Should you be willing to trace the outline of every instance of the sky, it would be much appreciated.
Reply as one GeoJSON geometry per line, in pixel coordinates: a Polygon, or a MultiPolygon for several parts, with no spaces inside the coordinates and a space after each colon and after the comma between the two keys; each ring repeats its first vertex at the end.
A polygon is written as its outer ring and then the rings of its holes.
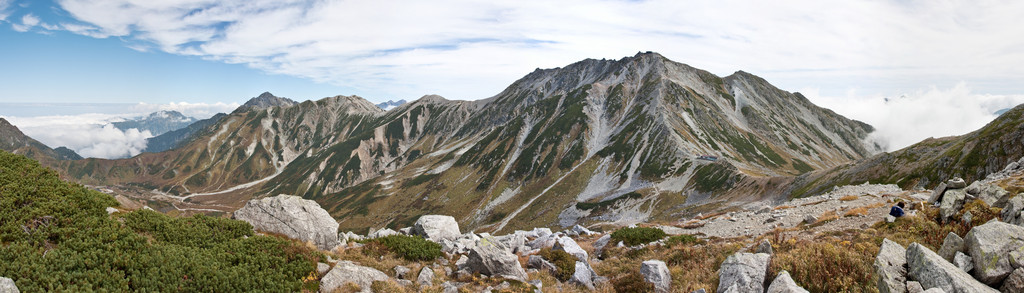
{"type": "MultiPolygon", "coordinates": [[[[581,1],[496,1],[172,0],[0,0],[0,99],[0,103],[102,103],[162,105],[180,103],[210,106],[240,103],[265,91],[300,101],[338,95],[359,95],[375,103],[438,94],[450,99],[475,100],[492,96],[535,68],[558,68],[586,58],[620,59],[640,51],[655,51],[672,60],[725,76],[739,70],[759,75],[783,90],[804,92],[812,101],[844,115],[870,123],[897,148],[930,136],[961,135],[992,120],[994,111],[1024,102],[1024,28],[1018,24],[1024,13],[1024,1],[728,1],[581,1]]],[[[28,116],[7,108],[0,115],[19,117],[28,116]]]]}

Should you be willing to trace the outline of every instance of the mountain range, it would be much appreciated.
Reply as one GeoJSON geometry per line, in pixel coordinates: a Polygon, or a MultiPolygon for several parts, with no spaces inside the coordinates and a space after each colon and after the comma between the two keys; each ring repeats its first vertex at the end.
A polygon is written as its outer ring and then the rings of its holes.
{"type": "Polygon", "coordinates": [[[720,210],[759,200],[782,200],[794,196],[810,195],[839,184],[868,180],[926,187],[955,175],[976,178],[1004,165],[1021,147],[1017,137],[1021,108],[1012,109],[984,129],[964,136],[930,140],[890,154],[869,139],[873,127],[814,105],[800,94],[780,90],[758,76],[740,71],[723,78],[649,52],[617,60],[584,60],[562,68],[536,69],[491,98],[473,101],[452,101],[439,96],[426,96],[387,111],[358,96],[338,96],[299,103],[264,92],[230,114],[216,116],[151,139],[151,152],[120,160],[90,159],[67,161],[26,140],[9,144],[53,159],[37,159],[77,182],[109,188],[123,197],[168,212],[217,214],[236,210],[250,198],[289,193],[315,200],[339,220],[342,229],[408,227],[422,214],[453,214],[462,226],[477,230],[504,231],[520,227],[610,223],[621,224],[674,219],[703,212],[720,210]]]}
{"type": "Polygon", "coordinates": [[[140,131],[148,131],[155,136],[163,134],[167,132],[183,128],[194,123],[197,119],[186,116],[179,112],[171,110],[164,110],[152,113],[145,117],[125,121],[113,122],[110,124],[123,131],[134,128],[140,131]]]}

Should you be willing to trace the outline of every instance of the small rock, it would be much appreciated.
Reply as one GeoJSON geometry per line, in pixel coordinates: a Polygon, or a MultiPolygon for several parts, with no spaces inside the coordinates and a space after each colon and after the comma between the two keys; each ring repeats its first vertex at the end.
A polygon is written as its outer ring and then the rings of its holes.
{"type": "Polygon", "coordinates": [[[891,223],[895,222],[896,219],[897,218],[891,215],[887,215],[885,220],[886,220],[887,223],[891,223]]]}
{"type": "Polygon", "coordinates": [[[444,289],[444,293],[458,293],[459,290],[458,290],[460,286],[455,282],[450,281],[447,281],[441,285],[444,289]]]}
{"type": "Polygon", "coordinates": [[[691,293],[706,293],[706,290],[703,288],[696,290],[691,293]]]}
{"type": "Polygon", "coordinates": [[[538,255],[532,255],[528,257],[527,267],[535,269],[542,271],[546,271],[552,274],[556,274],[558,269],[555,265],[549,262],[542,257],[538,255]]]}
{"type": "Polygon", "coordinates": [[[655,291],[661,293],[669,292],[671,281],[671,276],[665,262],[658,260],[649,260],[643,262],[641,266],[640,273],[644,278],[645,281],[654,285],[655,291]]]}
{"type": "Polygon", "coordinates": [[[317,265],[317,271],[318,275],[322,276],[328,272],[331,268],[330,265],[326,264],[327,263],[318,262],[317,265]]]}
{"type": "Polygon", "coordinates": [[[950,231],[944,239],[942,245],[939,250],[938,254],[948,261],[952,263],[957,252],[967,252],[964,244],[964,240],[956,234],[950,231]]]}
{"type": "Polygon", "coordinates": [[[384,229],[377,230],[373,232],[368,234],[368,238],[373,239],[389,236],[394,235],[398,235],[402,234],[398,232],[389,228],[382,228],[384,229]]]}
{"type": "Polygon", "coordinates": [[[1024,194],[1018,194],[1018,195],[1008,200],[1006,204],[1000,214],[1000,219],[1004,222],[1016,225],[1024,225],[1024,220],[1021,216],[1024,209],[1024,194]]]}
{"type": "Polygon", "coordinates": [[[106,210],[106,212],[109,214],[107,215],[115,213],[119,211],[117,208],[111,207],[107,207],[106,210]]]}
{"type": "Polygon", "coordinates": [[[406,276],[410,269],[404,266],[399,265],[392,268],[395,272],[395,277],[399,279],[405,279],[406,276]]]}
{"type": "Polygon", "coordinates": [[[357,265],[349,261],[341,261],[321,279],[320,288],[320,292],[332,292],[343,287],[347,283],[352,282],[360,287],[363,293],[371,292],[371,286],[373,281],[386,281],[390,278],[384,273],[372,268],[357,265]]]}
{"type": "Polygon", "coordinates": [[[399,229],[398,232],[404,235],[412,235],[412,227],[406,227],[399,229]]]}
{"type": "Polygon", "coordinates": [[[815,216],[809,214],[805,216],[803,222],[808,225],[816,223],[818,220],[819,219],[815,216]]]}
{"type": "Polygon", "coordinates": [[[770,285],[767,290],[767,293],[806,293],[810,292],[795,283],[788,272],[784,270],[785,271],[780,272],[773,282],[770,285]]]}
{"type": "Polygon", "coordinates": [[[967,186],[965,181],[964,180],[964,179],[958,177],[954,177],[946,182],[948,190],[949,189],[959,189],[964,188],[967,186]]]}
{"type": "Polygon", "coordinates": [[[941,202],[942,196],[945,191],[946,191],[947,185],[945,182],[941,182],[936,188],[933,192],[931,196],[928,200],[928,203],[931,204],[941,202]]]}
{"type": "Polygon", "coordinates": [[[414,285],[414,282],[413,282],[409,280],[401,279],[399,279],[395,282],[401,286],[406,287],[410,287],[414,285]]]}
{"type": "Polygon", "coordinates": [[[424,286],[433,286],[434,272],[431,268],[427,267],[423,267],[420,272],[417,278],[416,283],[424,286]]]}
{"type": "Polygon", "coordinates": [[[757,253],[764,253],[769,255],[773,255],[774,254],[772,246],[769,240],[765,239],[760,242],[755,251],[757,253]]]}
{"type": "Polygon", "coordinates": [[[969,273],[974,267],[973,263],[973,259],[969,256],[963,253],[958,251],[955,256],[953,264],[965,272],[969,273]]]}
{"type": "Polygon", "coordinates": [[[1024,293],[1024,268],[1017,268],[1005,279],[1003,284],[1000,290],[1004,293],[1024,293]]]}
{"type": "Polygon", "coordinates": [[[770,206],[764,205],[766,206],[763,206],[756,211],[755,214],[760,214],[767,213],[772,211],[772,209],[770,206]]]}
{"type": "Polygon", "coordinates": [[[537,288],[536,289],[535,293],[542,293],[543,286],[543,282],[540,280],[530,280],[528,283],[528,284],[533,286],[537,288]]]}
{"type": "Polygon", "coordinates": [[[944,223],[948,223],[949,219],[957,213],[963,206],[964,202],[966,199],[966,192],[962,189],[950,189],[945,192],[940,207],[940,220],[944,223]]]}
{"type": "Polygon", "coordinates": [[[966,211],[961,217],[964,224],[969,226],[971,225],[971,221],[973,217],[972,213],[970,211],[966,211]]]}
{"type": "Polygon", "coordinates": [[[597,233],[579,225],[576,225],[571,228],[571,231],[577,235],[586,235],[588,235],[586,236],[598,234],[597,233]]]}
{"type": "Polygon", "coordinates": [[[906,283],[907,293],[920,293],[924,292],[924,290],[922,286],[919,282],[913,281],[909,281],[906,283]]]}
{"type": "Polygon", "coordinates": [[[4,277],[0,277],[0,292],[7,293],[18,293],[20,292],[15,283],[12,279],[4,277]]]}

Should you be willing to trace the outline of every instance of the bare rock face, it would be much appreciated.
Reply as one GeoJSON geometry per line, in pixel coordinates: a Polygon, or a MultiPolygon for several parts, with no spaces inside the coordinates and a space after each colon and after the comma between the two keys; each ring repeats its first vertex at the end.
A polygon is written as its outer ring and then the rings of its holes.
{"type": "Polygon", "coordinates": [[[1018,226],[996,221],[992,221],[983,225],[972,228],[965,238],[967,249],[974,262],[974,276],[980,281],[993,286],[1000,284],[1013,270],[1010,261],[1010,253],[1024,249],[1024,227],[1018,226]]]}
{"type": "Polygon", "coordinates": [[[460,237],[461,235],[458,224],[452,216],[438,215],[423,215],[415,223],[413,229],[414,234],[423,236],[423,237],[435,242],[439,242],[442,240],[453,240],[460,237]]]}
{"type": "Polygon", "coordinates": [[[970,275],[954,265],[948,262],[940,256],[929,249],[917,243],[914,243],[907,247],[906,255],[909,271],[908,276],[912,279],[918,281],[923,287],[928,289],[939,288],[946,292],[989,292],[994,293],[998,291],[974,279],[970,275]]]}
{"type": "Polygon", "coordinates": [[[329,272],[321,279],[320,292],[332,292],[343,287],[347,283],[353,283],[359,286],[361,290],[360,292],[366,293],[371,292],[371,286],[374,281],[386,281],[390,278],[386,274],[378,270],[368,267],[360,266],[348,261],[341,261],[329,272]]]}
{"type": "Polygon", "coordinates": [[[1011,194],[997,185],[981,181],[976,181],[966,188],[967,193],[975,196],[983,201],[990,206],[997,207],[1001,207],[1005,205],[1011,194]]]}
{"type": "Polygon", "coordinates": [[[258,231],[277,233],[295,239],[303,241],[310,241],[320,249],[329,250],[340,244],[338,229],[339,225],[331,215],[314,201],[291,195],[279,195],[277,196],[251,200],[242,208],[234,212],[233,218],[250,223],[258,231]]]}
{"type": "Polygon", "coordinates": [[[876,271],[877,283],[878,288],[881,293],[900,292],[906,292],[906,276],[907,272],[905,266],[907,262],[906,257],[906,249],[897,243],[884,238],[882,245],[874,263],[874,267],[876,271]]]}
{"type": "Polygon", "coordinates": [[[778,275],[768,288],[766,293],[807,293],[810,292],[795,283],[787,271],[781,271],[778,275]]]}
{"type": "Polygon", "coordinates": [[[723,262],[719,271],[719,280],[718,293],[725,292],[731,288],[735,288],[736,292],[764,292],[764,285],[770,259],[770,255],[762,253],[737,253],[730,256],[723,262]]]}
{"type": "Polygon", "coordinates": [[[0,277],[0,292],[7,293],[18,293],[20,292],[15,283],[12,279],[4,277],[0,277]]]}
{"type": "Polygon", "coordinates": [[[653,284],[656,292],[662,293],[669,292],[671,281],[671,276],[666,264],[666,263],[660,260],[650,260],[642,262],[640,273],[644,278],[645,281],[653,284]]]}

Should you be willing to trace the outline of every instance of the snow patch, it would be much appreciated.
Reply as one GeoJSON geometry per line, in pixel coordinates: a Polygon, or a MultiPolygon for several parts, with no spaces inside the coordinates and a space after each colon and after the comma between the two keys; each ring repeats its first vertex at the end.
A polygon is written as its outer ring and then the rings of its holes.
{"type": "Polygon", "coordinates": [[[445,162],[435,168],[432,169],[427,172],[427,174],[439,174],[449,169],[453,166],[456,161],[456,160],[453,159],[445,162]]]}

